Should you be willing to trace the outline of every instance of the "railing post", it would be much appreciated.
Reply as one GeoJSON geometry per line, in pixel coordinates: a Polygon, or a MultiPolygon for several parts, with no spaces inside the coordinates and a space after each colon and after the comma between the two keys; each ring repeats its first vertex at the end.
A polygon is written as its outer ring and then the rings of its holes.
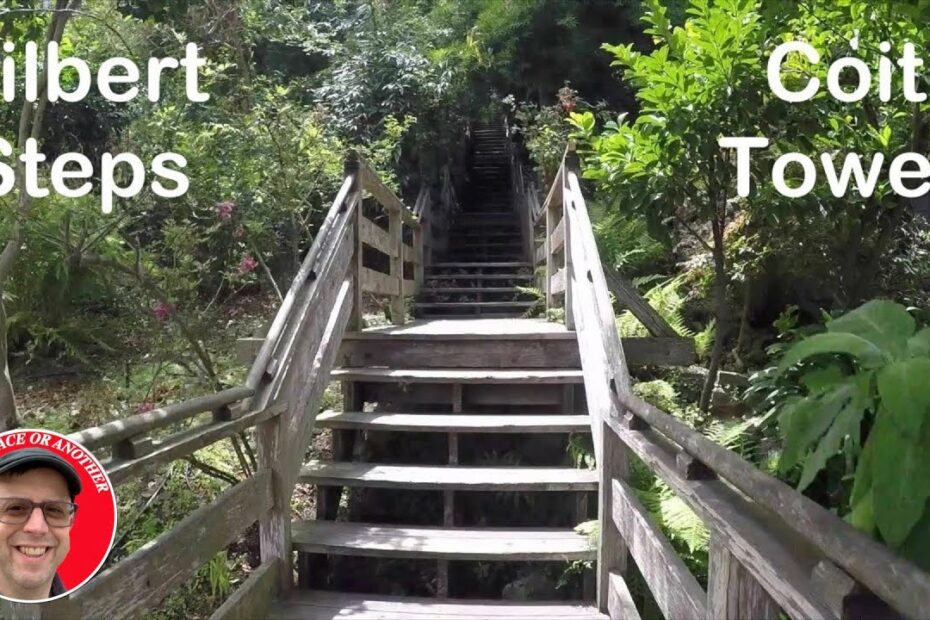
{"type": "Polygon", "coordinates": [[[557,208],[554,204],[562,202],[564,187],[560,184],[557,190],[559,193],[558,200],[554,200],[548,206],[546,210],[546,230],[544,244],[546,259],[545,286],[546,300],[546,306],[547,310],[553,309],[553,301],[552,280],[555,274],[556,270],[551,247],[551,240],[553,232],[557,224],[556,218],[558,213],[557,208]]]}
{"type": "Polygon", "coordinates": [[[424,279],[424,238],[423,223],[421,219],[417,226],[413,227],[413,237],[412,241],[414,250],[414,271],[415,289],[418,291],[422,287],[424,279]]]}
{"type": "Polygon", "coordinates": [[[403,231],[403,215],[400,209],[391,209],[389,213],[389,235],[394,245],[394,254],[390,260],[390,277],[396,278],[397,288],[391,299],[391,317],[393,325],[403,325],[405,321],[404,286],[404,254],[403,231]]]}
{"type": "Polygon", "coordinates": [[[712,532],[710,544],[707,597],[707,608],[708,620],[775,620],[780,617],[780,609],[765,590],[730,551],[720,535],[712,532]]]}
{"type": "Polygon", "coordinates": [[[602,444],[599,466],[599,508],[598,515],[600,536],[598,541],[597,578],[597,602],[599,611],[613,618],[618,617],[611,613],[611,593],[611,575],[626,576],[628,567],[629,549],[613,519],[613,479],[627,480],[629,476],[629,450],[606,422],[601,422],[600,440],[602,444]]]}
{"type": "Polygon", "coordinates": [[[363,263],[363,246],[361,236],[363,212],[362,203],[362,187],[359,171],[360,165],[356,153],[352,152],[346,157],[344,167],[346,176],[352,175],[354,179],[353,186],[347,199],[350,208],[356,205],[355,222],[355,231],[353,240],[354,248],[354,254],[349,269],[353,277],[353,303],[349,323],[349,329],[359,331],[364,328],[363,307],[362,295],[363,291],[362,271],[363,263]]]}
{"type": "Polygon", "coordinates": [[[571,253],[571,239],[572,233],[568,209],[572,208],[572,202],[574,198],[571,194],[569,179],[569,174],[577,174],[580,166],[577,154],[574,150],[574,144],[570,142],[565,157],[562,178],[562,190],[563,196],[562,207],[564,239],[563,243],[564,263],[564,294],[565,324],[567,329],[572,330],[575,326],[572,303],[573,289],[573,269],[571,253]]]}

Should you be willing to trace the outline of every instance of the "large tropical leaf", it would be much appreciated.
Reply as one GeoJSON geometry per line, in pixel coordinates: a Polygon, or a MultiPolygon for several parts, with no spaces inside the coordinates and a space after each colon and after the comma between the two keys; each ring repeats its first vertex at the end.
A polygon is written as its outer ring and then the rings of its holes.
{"type": "Polygon", "coordinates": [[[854,334],[868,341],[894,359],[900,359],[906,357],[908,340],[915,332],[915,322],[904,306],[887,300],[873,300],[844,315],[827,323],[827,332],[854,334]]]}
{"type": "Polygon", "coordinates": [[[919,438],[922,425],[930,416],[930,358],[917,358],[896,362],[885,367],[878,374],[878,391],[885,411],[901,432],[914,440],[919,438]]]}
{"type": "Polygon", "coordinates": [[[811,336],[796,344],[787,351],[778,366],[779,372],[783,372],[798,363],[812,356],[822,354],[848,354],[860,360],[865,367],[872,368],[879,366],[886,358],[882,349],[869,340],[853,333],[839,333],[829,332],[811,336]]]}

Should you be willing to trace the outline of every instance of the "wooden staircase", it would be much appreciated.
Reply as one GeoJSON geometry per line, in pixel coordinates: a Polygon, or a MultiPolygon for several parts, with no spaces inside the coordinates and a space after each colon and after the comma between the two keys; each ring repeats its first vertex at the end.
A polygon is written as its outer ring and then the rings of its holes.
{"type": "Polygon", "coordinates": [[[578,522],[596,517],[597,472],[567,465],[566,446],[570,434],[590,433],[591,423],[584,411],[583,382],[575,334],[559,324],[518,317],[534,304],[516,286],[530,284],[532,265],[523,257],[521,233],[508,201],[509,172],[503,136],[499,130],[479,129],[475,134],[471,199],[452,226],[448,248],[438,262],[427,267],[426,282],[414,308],[422,319],[406,326],[370,329],[345,334],[341,366],[331,371],[330,379],[341,381],[345,400],[344,412],[323,412],[316,424],[333,432],[333,459],[306,463],[299,480],[317,488],[317,519],[293,523],[292,542],[299,559],[301,590],[273,611],[273,619],[333,620],[337,618],[370,619],[605,618],[594,608],[593,572],[588,569],[588,601],[516,601],[471,599],[455,580],[455,564],[475,562],[567,562],[596,560],[596,549],[589,537],[574,530],[578,522]],[[338,574],[358,565],[325,560],[336,556],[432,562],[432,575],[425,580],[436,597],[377,595],[380,583],[359,584],[359,592],[319,590],[352,584],[351,576],[338,574]],[[494,493],[504,502],[515,493],[558,494],[570,514],[554,527],[551,514],[492,516],[465,509],[475,493],[494,493]],[[432,521],[405,510],[345,510],[356,499],[342,489],[387,492],[378,496],[390,505],[421,501],[424,492],[433,497],[432,521]],[[518,452],[529,436],[542,438],[545,454],[519,454],[516,464],[483,462],[481,448],[501,439],[518,452]],[[372,450],[366,445],[376,435],[409,447],[405,450],[379,449],[377,462],[362,460],[372,450]],[[408,448],[419,441],[434,446],[419,453],[408,448]],[[437,463],[436,440],[442,442],[442,461],[437,463]]]}
{"type": "MultiPolygon", "coordinates": [[[[451,577],[450,562],[565,562],[595,560],[597,550],[587,536],[574,530],[575,523],[594,517],[597,473],[564,464],[567,436],[590,431],[590,420],[584,413],[582,379],[574,334],[559,325],[536,319],[479,319],[470,320],[424,319],[402,327],[375,328],[345,335],[342,366],[333,371],[330,378],[342,381],[346,411],[321,413],[316,424],[333,432],[333,460],[307,462],[299,480],[318,487],[317,520],[294,523],[292,531],[293,548],[299,553],[300,585],[310,587],[327,564],[319,555],[434,561],[436,599],[302,589],[272,612],[270,618],[361,619],[454,618],[458,620],[496,618],[602,618],[591,602],[468,600],[451,577]],[[344,488],[442,493],[434,513],[441,521],[429,524],[355,522],[338,518],[344,488]],[[505,502],[507,493],[530,492],[557,493],[574,512],[558,527],[550,526],[548,515],[516,515],[518,526],[479,522],[458,507],[468,494],[492,491],[505,502]],[[424,433],[445,438],[443,463],[410,463],[414,450],[388,462],[364,462],[354,459],[371,433],[394,434],[395,440],[413,445],[424,433]],[[523,444],[529,436],[545,437],[555,447],[530,465],[480,464],[479,444],[503,437],[523,444]]],[[[328,583],[346,583],[345,576],[329,575],[328,583]]],[[[401,503],[414,496],[380,495],[401,503]]],[[[378,583],[367,583],[360,589],[377,589],[378,583]]]]}

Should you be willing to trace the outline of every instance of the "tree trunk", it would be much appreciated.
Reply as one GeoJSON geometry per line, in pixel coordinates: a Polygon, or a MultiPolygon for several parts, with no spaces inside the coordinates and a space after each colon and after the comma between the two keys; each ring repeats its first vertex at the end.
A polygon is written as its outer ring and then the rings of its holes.
{"type": "Polygon", "coordinates": [[[713,391],[715,387],[718,373],[723,357],[723,349],[728,330],[729,310],[727,303],[727,274],[725,258],[723,233],[724,229],[724,222],[718,218],[712,223],[714,240],[713,248],[713,255],[715,272],[714,297],[716,327],[715,338],[706,379],[702,391],[699,404],[701,412],[707,412],[709,408],[713,391]]]}
{"type": "Polygon", "coordinates": [[[0,431],[9,430],[18,426],[15,401],[13,387],[8,362],[7,327],[7,320],[5,308],[2,298],[2,293],[0,293],[0,363],[4,365],[3,373],[0,377],[0,431]]]}
{"type": "MultiPolygon", "coordinates": [[[[25,163],[16,165],[16,186],[19,190],[18,205],[9,237],[0,252],[0,294],[6,285],[25,240],[25,231],[32,205],[31,197],[23,190],[25,175],[25,163]]],[[[0,382],[0,430],[18,427],[18,421],[14,395],[8,364],[7,318],[0,295],[0,363],[5,367],[0,382]]],[[[39,100],[34,104],[24,100],[19,122],[17,145],[22,150],[28,138],[40,139],[43,127],[44,113],[47,105],[48,61],[47,56],[43,61],[43,69],[39,76],[39,100]]],[[[57,0],[47,29],[46,44],[53,42],[60,43],[71,12],[80,9],[83,0],[57,0]]]]}

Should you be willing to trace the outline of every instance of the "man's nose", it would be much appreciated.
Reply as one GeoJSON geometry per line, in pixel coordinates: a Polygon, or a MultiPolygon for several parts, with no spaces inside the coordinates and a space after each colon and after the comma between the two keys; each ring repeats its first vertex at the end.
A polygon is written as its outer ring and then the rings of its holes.
{"type": "Polygon", "coordinates": [[[30,532],[43,533],[48,531],[48,527],[43,513],[43,509],[39,506],[35,506],[23,527],[23,532],[30,532]]]}

